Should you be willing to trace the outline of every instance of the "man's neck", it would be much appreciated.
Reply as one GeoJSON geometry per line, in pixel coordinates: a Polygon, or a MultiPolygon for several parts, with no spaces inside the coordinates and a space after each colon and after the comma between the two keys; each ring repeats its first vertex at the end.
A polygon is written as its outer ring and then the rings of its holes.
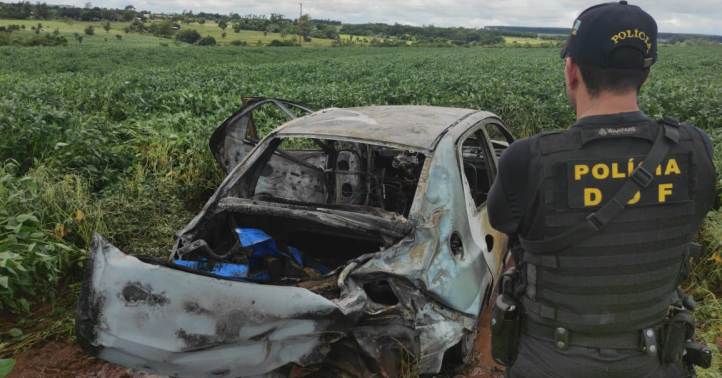
{"type": "Polygon", "coordinates": [[[576,108],[577,120],[590,116],[614,114],[639,111],[636,92],[632,92],[622,95],[606,92],[604,92],[593,98],[586,98],[578,100],[576,108]]]}

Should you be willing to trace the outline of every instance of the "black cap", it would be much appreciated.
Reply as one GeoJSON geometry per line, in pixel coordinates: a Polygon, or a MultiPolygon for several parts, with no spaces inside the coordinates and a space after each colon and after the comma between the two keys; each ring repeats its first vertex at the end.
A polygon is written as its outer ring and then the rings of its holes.
{"type": "Polygon", "coordinates": [[[594,6],[582,12],[573,24],[572,31],[561,54],[562,58],[569,57],[581,64],[585,64],[608,68],[617,68],[636,69],[648,68],[657,61],[657,25],[654,19],[647,13],[637,6],[628,4],[626,0],[615,3],[607,3],[594,6]]]}

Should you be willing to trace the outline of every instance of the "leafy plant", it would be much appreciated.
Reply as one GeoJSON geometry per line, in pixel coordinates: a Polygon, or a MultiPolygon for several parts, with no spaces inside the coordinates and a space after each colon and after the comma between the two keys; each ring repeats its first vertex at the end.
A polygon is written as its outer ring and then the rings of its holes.
{"type": "Polygon", "coordinates": [[[77,266],[82,253],[78,247],[62,241],[72,233],[74,225],[63,223],[50,223],[54,209],[47,209],[43,212],[34,211],[43,201],[44,184],[40,184],[30,176],[19,177],[14,174],[18,166],[10,161],[0,168],[0,254],[0,310],[7,309],[15,311],[27,312],[31,309],[27,298],[52,295],[55,284],[72,266],[77,266]]]}
{"type": "Polygon", "coordinates": [[[0,378],[3,378],[9,375],[12,371],[15,364],[15,360],[11,359],[0,359],[0,378]]]}

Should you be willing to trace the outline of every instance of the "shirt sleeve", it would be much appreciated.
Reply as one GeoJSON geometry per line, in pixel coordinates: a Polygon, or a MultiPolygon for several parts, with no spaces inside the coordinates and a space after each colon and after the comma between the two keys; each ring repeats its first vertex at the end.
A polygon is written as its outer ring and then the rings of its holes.
{"type": "Polygon", "coordinates": [[[710,137],[707,133],[700,129],[696,127],[695,128],[700,135],[702,139],[706,149],[706,151],[709,157],[713,164],[714,164],[713,151],[713,145],[710,137]]]}
{"type": "MultiPolygon", "coordinates": [[[[696,127],[695,128],[700,135],[705,146],[705,148],[710,159],[713,169],[715,169],[715,174],[720,167],[715,167],[713,145],[710,136],[706,132],[696,127]]],[[[722,188],[718,185],[715,191],[715,196],[713,204],[713,208],[718,210],[722,208],[722,196],[719,195],[722,193],[722,188]]]]}
{"type": "Polygon", "coordinates": [[[509,235],[518,233],[528,201],[526,191],[527,187],[530,158],[531,157],[529,139],[523,139],[515,142],[503,153],[500,159],[497,176],[493,184],[488,197],[487,207],[491,224],[497,230],[509,235]]]}

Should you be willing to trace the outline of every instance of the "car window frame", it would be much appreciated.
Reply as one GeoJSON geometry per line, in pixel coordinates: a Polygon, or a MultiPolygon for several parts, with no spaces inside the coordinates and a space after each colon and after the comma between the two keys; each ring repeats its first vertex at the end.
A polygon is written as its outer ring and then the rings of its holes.
{"type": "Polygon", "coordinates": [[[489,136],[488,127],[497,127],[506,140],[507,148],[513,143],[515,139],[511,133],[503,124],[500,120],[496,119],[486,119],[482,121],[484,125],[483,126],[487,146],[489,151],[493,152],[491,154],[494,161],[492,182],[492,186],[498,172],[498,167],[500,156],[496,156],[496,151],[493,146],[491,137],[489,136]]]}
{"type": "Polygon", "coordinates": [[[456,141],[456,154],[464,191],[464,195],[467,209],[472,210],[474,216],[478,215],[486,205],[487,201],[485,200],[481,203],[477,205],[471,193],[471,189],[464,170],[463,150],[462,150],[464,141],[480,130],[483,139],[480,146],[485,156],[484,160],[490,173],[487,177],[489,181],[489,187],[490,189],[497,172],[496,164],[498,164],[496,157],[492,157],[493,161],[489,159],[491,146],[489,138],[485,128],[486,124],[490,122],[485,119],[477,122],[471,126],[458,137],[456,141]]]}

